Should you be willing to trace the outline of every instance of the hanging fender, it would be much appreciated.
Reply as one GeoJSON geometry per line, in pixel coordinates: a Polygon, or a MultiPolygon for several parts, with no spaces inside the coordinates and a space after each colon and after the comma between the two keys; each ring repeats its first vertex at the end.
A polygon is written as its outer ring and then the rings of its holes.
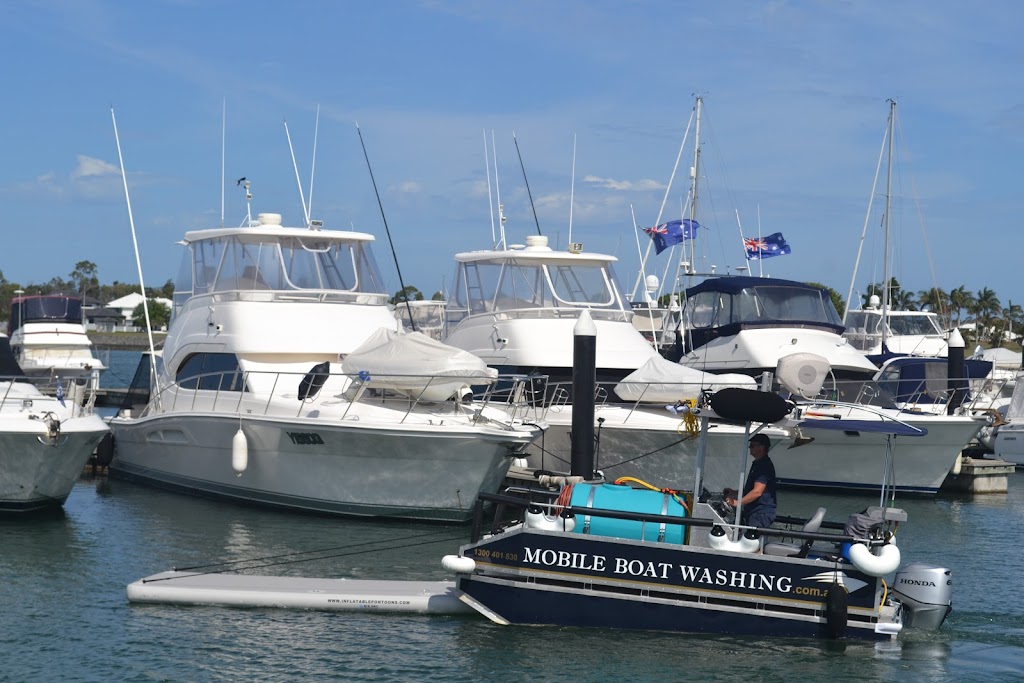
{"type": "Polygon", "coordinates": [[[862,543],[854,543],[850,548],[848,553],[851,561],[857,569],[868,576],[881,577],[892,573],[899,567],[901,560],[901,554],[899,548],[894,544],[890,543],[872,550],[862,543]]]}
{"type": "Polygon", "coordinates": [[[248,452],[247,439],[240,426],[232,440],[232,458],[231,462],[233,470],[240,476],[246,471],[248,463],[248,452]]]}

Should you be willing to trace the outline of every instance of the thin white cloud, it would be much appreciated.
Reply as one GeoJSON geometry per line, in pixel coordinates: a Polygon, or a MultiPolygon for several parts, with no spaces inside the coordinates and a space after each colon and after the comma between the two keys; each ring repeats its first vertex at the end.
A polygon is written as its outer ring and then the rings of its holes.
{"type": "Polygon", "coordinates": [[[401,182],[397,187],[397,190],[402,193],[409,194],[419,194],[423,192],[423,187],[420,183],[410,180],[401,182]]]}
{"type": "Polygon", "coordinates": [[[605,189],[617,191],[644,191],[663,190],[665,185],[652,179],[642,179],[637,181],[621,180],[600,177],[591,175],[584,176],[584,182],[595,184],[605,189]]]}
{"type": "Polygon", "coordinates": [[[120,171],[118,167],[105,161],[84,155],[77,155],[78,165],[70,174],[72,180],[113,175],[120,176],[120,171]]]}

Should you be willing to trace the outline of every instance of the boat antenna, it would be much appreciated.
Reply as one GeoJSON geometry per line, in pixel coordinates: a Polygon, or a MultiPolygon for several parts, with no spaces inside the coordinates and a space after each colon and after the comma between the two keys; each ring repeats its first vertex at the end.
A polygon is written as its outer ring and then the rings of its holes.
{"type": "Polygon", "coordinates": [[[492,128],[491,140],[492,150],[492,158],[494,166],[494,170],[496,199],[498,207],[500,243],[498,244],[503,250],[506,246],[506,240],[505,229],[506,219],[500,197],[500,187],[498,171],[497,158],[494,132],[492,128]]]}
{"type": "MultiPolygon", "coordinates": [[[[573,215],[574,193],[575,170],[576,160],[577,135],[574,133],[572,168],[570,195],[568,239],[569,244],[572,245],[572,227],[573,215]]],[[[634,217],[634,229],[636,229],[635,216],[634,217]]]]}
{"type": "Polygon", "coordinates": [[[295,156],[286,119],[284,119],[284,126],[287,139],[300,196],[300,200],[302,205],[303,213],[305,220],[305,227],[310,228],[310,223],[309,212],[306,205],[304,194],[302,189],[301,182],[299,175],[295,156]]]}
{"type": "Polygon", "coordinates": [[[490,176],[490,163],[487,146],[486,130],[484,128],[483,135],[485,162],[485,169],[487,180],[489,215],[491,224],[492,240],[491,244],[495,245],[496,235],[494,217],[494,208],[490,176]]]}
{"type": "Polygon", "coordinates": [[[318,103],[317,108],[314,131],[311,171],[309,197],[307,207],[307,227],[312,227],[312,223],[310,217],[312,213],[313,186],[315,171],[316,152],[317,146],[320,106],[318,103]]]}
{"type": "Polygon", "coordinates": [[[155,353],[155,348],[152,331],[148,302],[146,295],[140,256],[126,176],[114,109],[111,106],[111,115],[125,195],[135,255],[140,283],[140,287],[143,298],[143,307],[149,343],[151,375],[156,389],[156,400],[159,405],[160,394],[159,379],[156,368],[155,353]]]}
{"type": "Polygon", "coordinates": [[[524,180],[534,217],[538,235],[542,235],[534,203],[528,182],[524,165],[522,159],[517,140],[513,130],[513,137],[524,180]]]}
{"type": "Polygon", "coordinates": [[[226,96],[222,101],[222,163],[221,174],[222,178],[221,199],[221,214],[220,227],[223,228],[225,223],[225,198],[226,190],[225,167],[225,153],[226,147],[225,143],[226,137],[226,96]]]}
{"type": "Polygon", "coordinates": [[[406,304],[405,308],[407,313],[412,331],[417,331],[416,325],[412,313],[411,304],[409,298],[409,292],[405,287],[390,231],[386,219],[381,199],[377,187],[363,137],[358,122],[355,122],[356,127],[374,190],[394,261],[401,289],[401,293],[405,300],[406,304]]]}

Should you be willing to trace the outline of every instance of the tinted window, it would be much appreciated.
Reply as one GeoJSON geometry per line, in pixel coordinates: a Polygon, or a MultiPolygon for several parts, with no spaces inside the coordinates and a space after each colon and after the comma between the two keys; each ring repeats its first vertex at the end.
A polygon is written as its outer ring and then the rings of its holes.
{"type": "Polygon", "coordinates": [[[183,389],[218,391],[244,391],[242,376],[236,357],[232,354],[216,353],[201,353],[190,356],[181,366],[176,377],[178,383],[183,389]]]}

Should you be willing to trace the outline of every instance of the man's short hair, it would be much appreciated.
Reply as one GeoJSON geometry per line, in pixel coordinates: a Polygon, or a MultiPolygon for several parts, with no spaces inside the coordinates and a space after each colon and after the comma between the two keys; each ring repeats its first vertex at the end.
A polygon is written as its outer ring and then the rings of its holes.
{"type": "Polygon", "coordinates": [[[764,446],[766,450],[770,448],[771,444],[770,438],[766,435],[762,433],[758,433],[750,438],[749,443],[753,444],[755,443],[760,444],[764,446]]]}

